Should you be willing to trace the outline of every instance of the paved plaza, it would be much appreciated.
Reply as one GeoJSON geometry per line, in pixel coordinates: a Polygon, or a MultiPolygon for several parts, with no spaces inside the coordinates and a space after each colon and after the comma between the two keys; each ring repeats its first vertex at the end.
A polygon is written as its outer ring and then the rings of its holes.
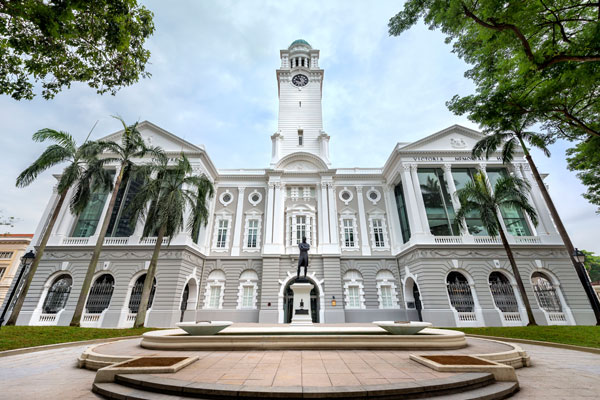
{"type": "MultiPolygon", "coordinates": [[[[267,352],[242,351],[238,352],[185,352],[202,355],[201,360],[169,377],[205,382],[283,386],[310,382],[311,386],[374,384],[452,376],[452,374],[435,372],[408,360],[408,352],[398,351],[387,352],[371,351],[271,351],[267,352]]],[[[87,346],[78,346],[0,358],[0,399],[94,399],[101,398],[89,391],[96,373],[76,367],[76,359],[87,346]]],[[[597,398],[600,391],[600,355],[576,351],[531,345],[520,345],[531,355],[532,367],[516,370],[522,390],[512,398],[568,399],[597,398]]],[[[104,345],[113,350],[118,346],[128,346],[137,339],[104,345]]],[[[474,351],[477,342],[472,341],[470,352],[474,351]]],[[[141,353],[150,354],[148,350],[139,349],[141,353]]]]}

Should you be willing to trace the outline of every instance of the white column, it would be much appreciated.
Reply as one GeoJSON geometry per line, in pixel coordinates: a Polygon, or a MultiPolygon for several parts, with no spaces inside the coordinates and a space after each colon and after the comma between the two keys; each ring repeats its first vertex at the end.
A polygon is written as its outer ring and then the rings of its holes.
{"type": "Polygon", "coordinates": [[[416,193],[414,189],[410,172],[410,164],[401,164],[401,176],[403,187],[403,191],[405,199],[409,223],[411,232],[411,236],[417,236],[426,234],[423,230],[420,215],[418,208],[419,206],[416,199],[416,193]]]}
{"type": "Polygon", "coordinates": [[[322,214],[322,233],[321,241],[322,245],[331,243],[330,233],[330,229],[329,225],[330,223],[328,201],[328,183],[321,181],[321,192],[322,214]]]}
{"type": "Polygon", "coordinates": [[[361,239],[360,237],[362,255],[367,256],[371,256],[370,240],[370,236],[368,230],[364,205],[363,190],[363,186],[356,186],[357,194],[357,200],[359,212],[359,218],[361,234],[361,239]]]}
{"type": "Polygon", "coordinates": [[[558,236],[558,234],[546,203],[536,182],[532,174],[528,164],[522,164],[523,172],[517,165],[515,168],[515,172],[518,177],[525,179],[531,184],[531,191],[529,195],[529,199],[537,211],[539,224],[536,230],[540,236],[546,235],[549,236],[558,236]]]}
{"type": "MultiPolygon", "coordinates": [[[[278,245],[283,246],[285,242],[284,241],[283,232],[285,215],[284,214],[285,186],[280,182],[275,182],[275,197],[274,211],[273,222],[273,243],[278,245]]],[[[283,247],[280,247],[280,251],[283,252],[283,247]]]]}
{"type": "Polygon", "coordinates": [[[233,241],[232,245],[231,256],[239,256],[240,252],[240,244],[242,228],[242,220],[244,199],[245,187],[238,187],[238,195],[236,211],[234,231],[233,234],[233,241]]]}
{"type": "Polygon", "coordinates": [[[329,202],[329,211],[328,209],[329,217],[329,229],[330,243],[334,245],[339,245],[339,232],[338,227],[337,208],[335,194],[335,190],[331,182],[327,187],[328,196],[329,202]]]}
{"type": "Polygon", "coordinates": [[[267,205],[267,210],[265,222],[265,238],[264,243],[265,245],[273,243],[273,221],[274,199],[274,183],[269,182],[268,186],[267,205]]]}
{"type": "MultiPolygon", "coordinates": [[[[486,168],[486,164],[482,163],[481,163],[477,165],[478,172],[482,174],[485,179],[486,182],[491,191],[493,192],[493,187],[489,178],[487,175],[486,168]]],[[[507,239],[510,243],[512,237],[508,231],[505,224],[503,220],[502,214],[500,210],[498,210],[497,214],[501,227],[504,231],[506,233],[507,239]]]]}
{"type": "Polygon", "coordinates": [[[215,196],[211,199],[210,204],[210,211],[207,225],[206,232],[203,243],[204,243],[204,249],[205,253],[208,253],[211,247],[211,242],[212,236],[211,234],[213,229],[215,229],[214,224],[215,218],[214,213],[216,206],[216,202],[218,201],[216,197],[217,192],[218,188],[215,184],[215,196]]]}
{"type": "MultiPolygon", "coordinates": [[[[460,210],[461,206],[459,198],[458,199],[457,191],[452,174],[451,168],[451,164],[447,163],[443,165],[444,177],[447,183],[451,198],[453,207],[456,213],[460,210]]],[[[462,231],[461,234],[465,236],[469,236],[470,235],[466,221],[463,220],[461,223],[462,227],[462,231]]]]}
{"type": "Polygon", "coordinates": [[[324,223],[324,219],[327,218],[324,208],[323,201],[322,202],[323,197],[322,192],[323,190],[320,184],[316,186],[315,194],[317,202],[317,230],[318,234],[317,241],[314,242],[318,247],[320,253],[322,250],[322,245],[324,242],[324,233],[323,229],[324,223]]]}
{"type": "Polygon", "coordinates": [[[392,248],[392,253],[395,253],[402,245],[402,237],[399,216],[393,190],[393,185],[388,184],[384,184],[383,187],[384,194],[383,195],[387,212],[388,219],[388,223],[390,227],[390,231],[392,248]]]}
{"type": "Polygon", "coordinates": [[[29,246],[38,246],[44,234],[50,219],[53,213],[55,208],[58,201],[59,195],[57,189],[59,188],[55,184],[52,189],[52,194],[48,202],[41,219],[38,224],[33,238],[29,246]]]}
{"type": "Polygon", "coordinates": [[[55,224],[54,229],[54,234],[58,236],[59,243],[63,237],[67,236],[70,234],[69,230],[73,223],[75,216],[71,213],[70,208],[70,202],[74,192],[74,187],[68,190],[57,220],[59,224],[55,224]]]}
{"type": "MultiPolygon", "coordinates": [[[[100,216],[96,229],[93,235],[93,242],[95,243],[100,233],[104,219],[108,211],[110,200],[111,202],[112,191],[107,194],[101,215],[100,216]]],[[[121,166],[117,166],[113,180],[113,187],[115,184],[117,179],[120,172],[121,166]]],[[[125,184],[128,182],[124,182],[125,184]]],[[[112,214],[112,209],[111,212],[112,214]]]]}
{"type": "Polygon", "coordinates": [[[413,185],[413,189],[415,194],[417,207],[420,216],[421,222],[421,228],[425,235],[431,236],[428,220],[422,194],[418,177],[417,168],[417,164],[410,164],[410,171],[413,185]]]}

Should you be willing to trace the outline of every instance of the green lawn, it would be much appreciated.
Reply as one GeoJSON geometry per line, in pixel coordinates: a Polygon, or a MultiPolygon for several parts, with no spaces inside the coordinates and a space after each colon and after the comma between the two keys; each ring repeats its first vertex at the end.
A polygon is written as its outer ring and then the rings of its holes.
{"type": "Polygon", "coordinates": [[[44,345],[87,340],[105,338],[128,336],[136,336],[154,329],[148,328],[126,329],[111,329],[83,328],[60,326],[45,327],[25,326],[3,326],[0,330],[0,351],[44,345]]]}
{"type": "Polygon", "coordinates": [[[495,327],[473,328],[450,328],[462,331],[468,334],[487,335],[500,337],[524,339],[543,341],[574,345],[590,347],[600,348],[600,326],[532,326],[528,327],[495,327]]]}

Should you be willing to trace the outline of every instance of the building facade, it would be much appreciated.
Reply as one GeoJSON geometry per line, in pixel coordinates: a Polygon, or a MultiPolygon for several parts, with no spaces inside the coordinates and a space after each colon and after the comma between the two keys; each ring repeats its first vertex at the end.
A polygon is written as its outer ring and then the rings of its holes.
{"type": "Polygon", "coordinates": [[[8,293],[14,278],[21,262],[21,257],[23,256],[33,237],[33,234],[0,234],[0,305],[2,305],[8,293]]]}
{"type": "MultiPolygon", "coordinates": [[[[173,158],[183,151],[193,163],[195,173],[204,174],[215,183],[216,193],[210,204],[210,220],[194,242],[189,232],[180,232],[161,253],[146,323],[150,326],[169,327],[178,322],[209,319],[287,324],[291,318],[292,290],[298,256],[297,244],[304,235],[311,246],[309,277],[314,286],[311,298],[314,322],[334,323],[385,320],[427,320],[438,326],[506,326],[527,324],[527,317],[505,252],[498,238],[489,236],[475,214],[461,227],[454,217],[460,206],[456,193],[478,172],[484,173],[492,184],[505,174],[514,174],[533,183],[530,198],[540,217],[537,227],[518,209],[503,209],[501,219],[513,249],[538,324],[594,324],[592,310],[521,152],[510,167],[502,164],[498,155],[487,160],[471,158],[471,148],[483,136],[478,132],[455,125],[412,143],[397,143],[382,168],[332,167],[329,155],[330,135],[323,130],[321,105],[324,72],[319,66],[319,51],[299,39],[280,52],[281,64],[277,72],[279,104],[278,130],[271,136],[271,162],[267,169],[216,169],[202,145],[192,144],[146,121],[138,125],[147,143],[161,146],[173,158]]],[[[44,258],[38,269],[18,322],[33,325],[66,325],[70,322],[100,225],[108,206],[107,194],[97,194],[81,216],[73,216],[65,205],[53,230],[44,258]]],[[[126,205],[143,182],[130,181],[119,193],[81,326],[126,327],[133,325],[145,274],[156,238],[141,238],[142,221],[132,228],[126,205]]],[[[39,238],[58,196],[54,191],[35,236],[39,238]]],[[[105,139],[118,140],[122,132],[116,132],[105,139]]]]}

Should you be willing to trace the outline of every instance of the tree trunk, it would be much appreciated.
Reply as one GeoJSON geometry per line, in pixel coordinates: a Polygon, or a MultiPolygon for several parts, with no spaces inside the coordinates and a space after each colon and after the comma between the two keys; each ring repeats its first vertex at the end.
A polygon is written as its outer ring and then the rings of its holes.
{"type": "Polygon", "coordinates": [[[105,235],[109,225],[119,189],[121,184],[125,167],[122,165],[111,195],[110,203],[102,224],[101,230],[96,243],[81,289],[75,311],[69,326],[80,326],[80,322],[91,283],[100,256],[104,241],[105,235]]]}
{"type": "Polygon", "coordinates": [[[566,247],[573,265],[590,302],[596,318],[597,325],[600,324],[600,303],[590,283],[586,272],[581,264],[574,257],[574,248],[568,234],[556,209],[545,185],[531,156],[527,153],[525,157],[532,171],[533,175],[540,190],[561,238],[566,247]]]}
{"type": "Polygon", "coordinates": [[[144,326],[148,303],[153,282],[156,272],[158,260],[166,228],[164,224],[159,228],[157,239],[152,257],[145,279],[140,302],[134,325],[134,328],[138,328],[144,326]]]}
{"type": "Polygon", "coordinates": [[[524,285],[522,280],[511,249],[506,237],[505,233],[502,227],[499,222],[499,218],[496,218],[498,224],[500,236],[504,247],[511,265],[513,274],[517,282],[517,285],[528,316],[529,322],[527,326],[537,325],[526,293],[524,285]]]}
{"type": "MultiPolygon", "coordinates": [[[[10,317],[5,325],[15,325],[34,276],[44,253],[48,241],[63,204],[68,192],[68,188],[61,193],[48,225],[42,237],[42,241],[38,247],[36,255],[28,273],[25,284],[21,292],[18,296],[10,317]]],[[[8,303],[5,307],[9,307],[8,303]]]]}

